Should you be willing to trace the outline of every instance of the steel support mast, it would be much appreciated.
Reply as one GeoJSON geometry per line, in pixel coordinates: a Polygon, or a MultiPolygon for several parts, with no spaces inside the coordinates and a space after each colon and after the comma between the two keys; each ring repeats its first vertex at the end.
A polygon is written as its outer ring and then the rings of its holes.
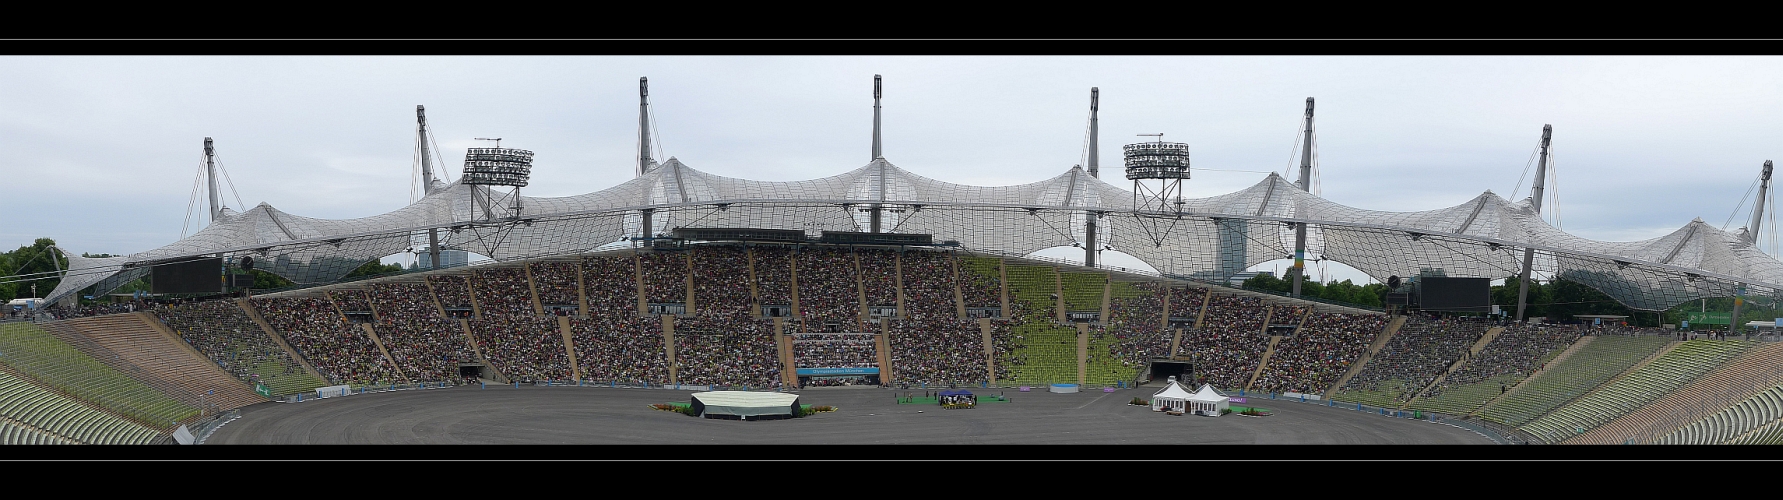
{"type": "MultiPolygon", "coordinates": [[[[1098,120],[1097,116],[1099,101],[1099,90],[1096,86],[1091,88],[1091,111],[1089,129],[1088,160],[1087,169],[1092,178],[1097,178],[1099,173],[1098,146],[1098,120]]],[[[1085,236],[1085,266],[1094,268],[1097,264],[1097,236],[1099,215],[1092,211],[1086,214],[1085,236]]]]}
{"type": "Polygon", "coordinates": [[[212,138],[206,137],[203,142],[205,159],[211,220],[213,224],[222,217],[222,208],[214,158],[215,156],[212,138]]]}
{"type": "MultiPolygon", "coordinates": [[[[881,108],[880,101],[882,94],[882,80],[881,75],[874,75],[874,106],[872,136],[872,157],[871,161],[882,162],[881,122],[881,108]]],[[[881,233],[882,209],[881,203],[874,203],[870,210],[870,233],[881,233]]],[[[883,201],[885,193],[884,165],[881,163],[878,168],[879,185],[878,190],[878,199],[883,201]]]]}
{"type": "MultiPolygon", "coordinates": [[[[1533,212],[1539,216],[1541,210],[1551,138],[1551,125],[1545,124],[1543,129],[1535,178],[1532,185],[1531,198],[1533,212]]],[[[1528,288],[1532,270],[1534,253],[1533,248],[1525,248],[1523,259],[1523,264],[1519,277],[1519,289],[1516,322],[1524,322],[1526,315],[1528,288]]]]}
{"type": "MultiPolygon", "coordinates": [[[[423,195],[431,194],[433,187],[433,179],[427,127],[423,105],[417,105],[418,135],[417,139],[420,149],[423,189],[423,195]]],[[[429,269],[440,269],[441,259],[439,245],[438,228],[428,230],[428,252],[430,263],[429,269]]]]}
{"type": "MultiPolygon", "coordinates": [[[[641,176],[649,171],[649,166],[652,162],[650,147],[649,125],[648,118],[648,98],[647,77],[640,77],[640,104],[639,127],[639,153],[637,171],[637,175],[641,176]]],[[[650,238],[654,237],[652,225],[652,209],[641,209],[641,237],[650,238]]]]}
{"type": "MultiPolygon", "coordinates": [[[[1306,100],[1302,162],[1299,171],[1297,186],[1304,191],[1310,192],[1310,179],[1312,167],[1312,151],[1314,108],[1314,98],[1309,96],[1306,100]]],[[[1304,223],[1295,223],[1295,243],[1294,264],[1290,271],[1294,274],[1291,295],[1300,298],[1305,270],[1304,262],[1306,242],[1306,228],[1304,223]]]]}
{"type": "MultiPolygon", "coordinates": [[[[1767,159],[1763,166],[1760,183],[1750,223],[1748,224],[1745,236],[1746,241],[1756,246],[1762,223],[1768,189],[1771,182],[1773,164],[1767,159]]],[[[1734,307],[1730,319],[1729,333],[1736,336],[1741,331],[1740,316],[1743,308],[1744,286],[1736,283],[1734,307]]]]}

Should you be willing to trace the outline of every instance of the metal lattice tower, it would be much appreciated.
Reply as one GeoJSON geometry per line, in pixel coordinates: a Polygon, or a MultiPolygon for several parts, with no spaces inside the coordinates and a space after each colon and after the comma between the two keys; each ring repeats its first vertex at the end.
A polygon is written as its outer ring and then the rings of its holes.
{"type": "Polygon", "coordinates": [[[512,211],[510,217],[518,217],[522,210],[520,188],[528,185],[533,151],[498,147],[494,148],[471,148],[467,150],[462,179],[462,183],[476,187],[472,194],[473,212],[480,210],[486,221],[495,219],[495,209],[501,201],[512,200],[512,211]],[[514,188],[507,194],[497,199],[489,186],[505,186],[514,188]]]}
{"type": "Polygon", "coordinates": [[[1133,196],[1135,208],[1141,211],[1153,211],[1171,213],[1179,212],[1183,203],[1181,181],[1190,177],[1190,156],[1187,144],[1162,142],[1162,134],[1154,134],[1160,139],[1156,142],[1138,143],[1124,146],[1124,155],[1126,178],[1133,181],[1133,196]]]}

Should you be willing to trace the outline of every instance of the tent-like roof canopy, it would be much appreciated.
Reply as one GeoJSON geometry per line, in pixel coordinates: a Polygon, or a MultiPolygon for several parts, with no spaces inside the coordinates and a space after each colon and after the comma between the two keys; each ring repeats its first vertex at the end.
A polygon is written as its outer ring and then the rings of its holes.
{"type": "Polygon", "coordinates": [[[1507,277],[1519,273],[1523,248],[1536,249],[1536,275],[1563,278],[1587,284],[1636,309],[1657,310],[1696,298],[1730,296],[1744,283],[1747,295],[1776,295],[1783,286],[1783,263],[1760,251],[1741,234],[1719,230],[1697,219],[1664,236],[1633,242],[1596,241],[1572,235],[1545,223],[1526,201],[1514,203],[1488,191],[1453,207],[1415,212],[1387,212],[1350,207],[1312,195],[1273,173],[1246,190],[1185,201],[1173,211],[1144,210],[1129,190],[1092,177],[1076,167],[1049,179],[1028,184],[986,187],[951,183],[916,175],[881,159],[836,176],[789,182],[747,180],[708,174],[673,159],[615,187],[581,195],[549,198],[519,196],[519,212],[511,199],[487,210],[471,206],[472,193],[490,188],[459,183],[439,185],[420,201],[389,213],[347,220],[316,219],[285,213],[265,203],[244,212],[229,214],[195,234],[162,247],[115,259],[70,259],[70,271],[48,299],[54,300],[89,287],[122,284],[153,265],[212,255],[254,256],[258,267],[300,283],[331,283],[365,262],[425,245],[427,229],[440,229],[443,246],[485,255],[499,261],[584,253],[643,235],[643,211],[650,211],[653,233],[664,234],[677,227],[736,227],[804,230],[813,237],[822,231],[867,231],[871,206],[883,207],[882,226],[886,232],[933,234],[936,241],[956,240],[965,250],[1020,256],[1049,247],[1083,245],[1089,213],[1100,214],[1097,243],[1138,258],[1166,275],[1222,280],[1255,264],[1292,256],[1294,224],[1308,224],[1308,256],[1342,262],[1381,280],[1389,276],[1507,277]]]}
{"type": "Polygon", "coordinates": [[[1188,391],[1182,387],[1180,383],[1172,379],[1165,388],[1153,394],[1153,399],[1180,400],[1187,400],[1193,395],[1188,391]]]}
{"type": "Polygon", "coordinates": [[[1205,384],[1187,399],[1194,401],[1223,402],[1230,401],[1227,396],[1222,395],[1209,384],[1205,384]]]}

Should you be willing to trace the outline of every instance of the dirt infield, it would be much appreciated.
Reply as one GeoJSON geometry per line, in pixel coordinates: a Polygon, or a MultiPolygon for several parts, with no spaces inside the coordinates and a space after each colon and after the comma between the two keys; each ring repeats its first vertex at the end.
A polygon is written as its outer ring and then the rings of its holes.
{"type": "Polygon", "coordinates": [[[489,386],[368,394],[295,403],[264,403],[242,409],[242,416],[217,430],[204,444],[1069,444],[1491,444],[1483,436],[1449,426],[1294,402],[1252,402],[1275,412],[1269,417],[1224,416],[1216,418],[1166,415],[1126,404],[1134,397],[1149,397],[1150,390],[1065,394],[1001,392],[1011,398],[1009,403],[983,404],[974,409],[944,410],[937,406],[896,404],[895,397],[906,392],[877,389],[815,389],[802,392],[802,404],[839,406],[840,411],[798,419],[750,422],[696,418],[649,408],[651,403],[688,401],[689,391],[603,388],[489,386]]]}

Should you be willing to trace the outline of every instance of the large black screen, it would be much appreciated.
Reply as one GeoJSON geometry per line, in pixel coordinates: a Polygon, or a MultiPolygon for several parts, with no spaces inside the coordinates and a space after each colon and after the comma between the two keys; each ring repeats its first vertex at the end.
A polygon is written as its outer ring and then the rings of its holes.
{"type": "Polygon", "coordinates": [[[1489,312],[1489,294],[1490,278],[1421,277],[1419,287],[1419,305],[1421,309],[1426,310],[1469,312],[1489,312]]]}
{"type": "Polygon", "coordinates": [[[193,261],[159,265],[151,269],[151,293],[217,293],[222,291],[222,258],[210,258],[193,261]]]}

